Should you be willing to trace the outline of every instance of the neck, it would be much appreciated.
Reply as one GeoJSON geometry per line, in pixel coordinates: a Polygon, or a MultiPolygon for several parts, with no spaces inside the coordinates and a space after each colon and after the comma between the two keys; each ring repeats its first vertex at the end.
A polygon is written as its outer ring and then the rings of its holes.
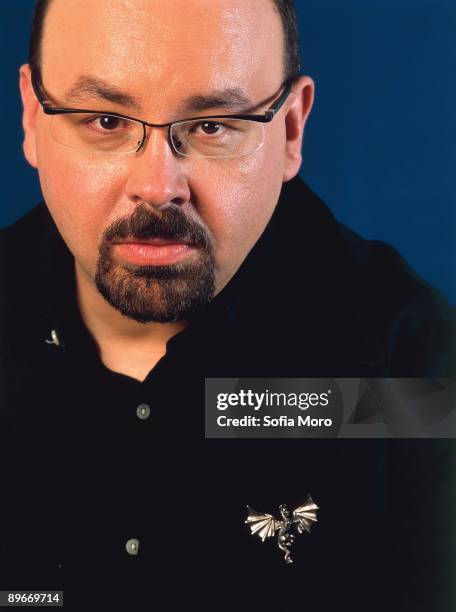
{"type": "Polygon", "coordinates": [[[78,304],[84,323],[93,337],[98,347],[101,361],[109,369],[131,377],[141,381],[145,379],[149,372],[166,353],[166,344],[174,336],[184,330],[187,326],[187,322],[181,321],[170,323],[139,323],[124,316],[107,302],[101,295],[93,282],[83,270],[76,263],[76,280],[78,304]]]}

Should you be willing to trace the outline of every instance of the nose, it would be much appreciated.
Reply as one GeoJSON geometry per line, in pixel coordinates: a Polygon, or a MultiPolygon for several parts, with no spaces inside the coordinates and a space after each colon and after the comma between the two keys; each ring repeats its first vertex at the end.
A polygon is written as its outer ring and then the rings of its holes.
{"type": "Polygon", "coordinates": [[[126,188],[128,198],[135,204],[145,203],[155,208],[163,208],[172,204],[182,205],[190,201],[190,191],[185,170],[186,169],[185,158],[174,153],[168,141],[168,132],[166,128],[148,128],[148,133],[146,141],[138,152],[132,154],[126,188]]]}

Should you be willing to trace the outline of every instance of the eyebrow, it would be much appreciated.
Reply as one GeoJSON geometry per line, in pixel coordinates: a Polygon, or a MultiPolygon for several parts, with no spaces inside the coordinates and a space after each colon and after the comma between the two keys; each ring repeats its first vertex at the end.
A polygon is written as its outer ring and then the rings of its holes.
{"type": "Polygon", "coordinates": [[[90,96],[111,102],[120,105],[133,108],[139,111],[140,107],[139,102],[132,96],[122,91],[118,88],[97,77],[81,75],[77,80],[65,93],[66,99],[71,102],[77,102],[85,97],[90,96]]]}
{"type": "MultiPolygon", "coordinates": [[[[137,110],[141,110],[141,105],[136,98],[98,77],[82,75],[77,80],[65,93],[65,98],[70,102],[78,102],[88,96],[98,98],[106,101],[137,110]]],[[[229,111],[234,110],[247,109],[253,106],[252,100],[239,88],[235,87],[219,90],[214,90],[206,95],[192,95],[180,104],[177,112],[180,114],[204,111],[216,108],[223,108],[229,111]]]]}
{"type": "Polygon", "coordinates": [[[227,110],[245,110],[253,106],[252,102],[241,89],[236,88],[228,88],[221,90],[215,90],[206,95],[195,95],[188,98],[179,106],[178,112],[182,113],[206,111],[215,108],[223,108],[227,110]]]}

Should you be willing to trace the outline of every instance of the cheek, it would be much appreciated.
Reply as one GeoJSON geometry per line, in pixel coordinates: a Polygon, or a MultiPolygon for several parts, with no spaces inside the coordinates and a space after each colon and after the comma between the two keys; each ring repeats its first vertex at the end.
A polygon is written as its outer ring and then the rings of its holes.
{"type": "Polygon", "coordinates": [[[44,141],[39,145],[39,174],[41,186],[46,203],[58,228],[69,248],[76,257],[92,268],[97,257],[99,240],[112,212],[113,203],[118,201],[124,180],[118,163],[102,163],[98,160],[82,159],[72,150],[62,150],[62,146],[44,141]]]}
{"type": "Polygon", "coordinates": [[[199,212],[213,233],[216,240],[216,259],[220,284],[226,283],[237,270],[263,232],[271,217],[278,199],[282,185],[282,176],[281,163],[277,156],[272,157],[270,147],[265,147],[255,154],[234,160],[211,161],[205,189],[211,188],[211,198],[201,195],[199,199],[201,210],[199,212]]]}

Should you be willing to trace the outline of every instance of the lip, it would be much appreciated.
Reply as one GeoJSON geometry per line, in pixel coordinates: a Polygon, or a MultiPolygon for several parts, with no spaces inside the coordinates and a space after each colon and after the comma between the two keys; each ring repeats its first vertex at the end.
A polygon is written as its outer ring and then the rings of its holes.
{"type": "Polygon", "coordinates": [[[177,242],[156,238],[147,240],[136,240],[114,243],[113,247],[116,254],[119,258],[131,264],[140,266],[169,265],[175,264],[190,256],[196,249],[192,246],[185,242],[177,242]]]}

